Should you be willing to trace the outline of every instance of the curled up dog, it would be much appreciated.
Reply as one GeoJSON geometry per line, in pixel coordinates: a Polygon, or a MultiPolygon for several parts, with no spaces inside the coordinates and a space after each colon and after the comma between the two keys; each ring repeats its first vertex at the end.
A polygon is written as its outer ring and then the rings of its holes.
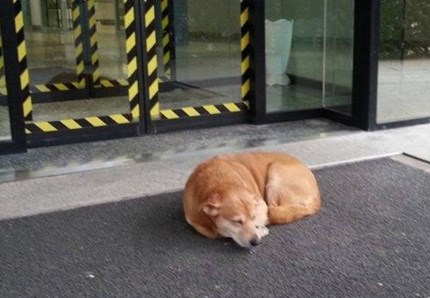
{"type": "Polygon", "coordinates": [[[249,247],[258,245],[263,237],[269,234],[267,225],[289,223],[318,212],[321,204],[319,189],[315,178],[311,171],[298,160],[287,154],[271,152],[248,152],[250,153],[228,154],[214,157],[199,165],[190,176],[186,184],[183,201],[186,221],[200,233],[209,238],[227,237],[232,239],[242,247],[249,247]]]}

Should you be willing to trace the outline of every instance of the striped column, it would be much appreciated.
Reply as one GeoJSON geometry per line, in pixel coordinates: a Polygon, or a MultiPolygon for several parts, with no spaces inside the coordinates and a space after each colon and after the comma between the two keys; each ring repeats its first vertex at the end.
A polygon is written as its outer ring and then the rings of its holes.
{"type": "Polygon", "coordinates": [[[242,81],[241,88],[242,100],[248,104],[250,99],[250,46],[250,35],[249,12],[249,0],[241,0],[240,4],[241,8],[240,20],[241,30],[241,78],[242,76],[241,83],[242,81]]]}
{"type": "Polygon", "coordinates": [[[138,70],[136,36],[136,26],[135,22],[136,14],[133,0],[124,0],[124,10],[125,15],[124,17],[126,36],[126,45],[127,63],[128,85],[129,86],[128,93],[129,100],[130,106],[130,111],[133,119],[138,119],[140,114],[139,103],[138,70]]]}
{"type": "Polygon", "coordinates": [[[83,48],[83,38],[81,22],[80,4],[76,1],[72,1],[72,10],[73,32],[75,44],[76,67],[77,79],[79,87],[85,87],[85,72],[84,74],[85,68],[83,48]]]}
{"type": "Polygon", "coordinates": [[[147,69],[146,73],[148,85],[148,94],[149,102],[150,114],[152,118],[160,118],[160,105],[158,99],[159,88],[159,84],[157,70],[158,65],[157,64],[156,41],[155,10],[155,0],[145,0],[145,14],[146,42],[147,64],[147,69]]]}
{"type": "Polygon", "coordinates": [[[100,80],[99,57],[98,51],[97,34],[96,22],[95,5],[95,0],[88,0],[87,3],[88,14],[90,44],[91,50],[90,48],[91,58],[91,66],[92,80],[93,84],[98,85],[100,84],[100,80]]]}
{"type": "Polygon", "coordinates": [[[170,0],[161,0],[161,7],[162,21],[161,25],[162,29],[162,34],[163,56],[164,74],[170,81],[172,78],[172,68],[171,70],[172,62],[172,44],[170,36],[170,19],[169,8],[170,0]]]}
{"type": "Polygon", "coordinates": [[[23,94],[23,112],[25,121],[29,121],[32,120],[32,103],[30,93],[30,84],[29,72],[27,66],[27,52],[25,40],[24,35],[24,23],[23,14],[21,6],[21,2],[18,0],[13,0],[14,10],[15,15],[14,19],[15,25],[15,30],[17,38],[17,45],[18,60],[20,67],[20,87],[23,94]]]}

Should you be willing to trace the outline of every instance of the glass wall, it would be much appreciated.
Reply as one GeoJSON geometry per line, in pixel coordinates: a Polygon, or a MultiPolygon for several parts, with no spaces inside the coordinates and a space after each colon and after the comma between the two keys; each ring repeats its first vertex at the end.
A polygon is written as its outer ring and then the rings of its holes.
{"type": "Polygon", "coordinates": [[[354,10],[354,1],[346,0],[275,0],[265,1],[266,21],[266,85],[267,111],[270,112],[317,109],[322,107],[346,114],[351,115],[352,93],[354,10]]]}
{"type": "Polygon", "coordinates": [[[381,123],[421,118],[430,116],[430,2],[426,0],[381,0],[380,40],[378,88],[377,122],[381,123]]]}
{"type": "Polygon", "coordinates": [[[240,42],[241,38],[240,17],[240,2],[228,0],[204,0],[204,7],[201,0],[177,0],[168,2],[173,6],[173,23],[159,22],[158,35],[158,72],[161,84],[159,98],[161,110],[229,103],[241,101],[241,55],[240,42]],[[166,37],[162,35],[165,30],[170,31],[170,37],[175,39],[166,44],[166,37]],[[164,24],[165,28],[161,28],[164,24]]]}

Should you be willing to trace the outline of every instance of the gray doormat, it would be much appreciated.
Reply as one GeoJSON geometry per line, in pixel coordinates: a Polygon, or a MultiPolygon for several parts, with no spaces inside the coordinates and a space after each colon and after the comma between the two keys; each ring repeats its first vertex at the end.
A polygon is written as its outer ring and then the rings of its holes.
{"type": "Polygon", "coordinates": [[[381,159],[323,169],[315,171],[321,187],[324,203],[320,214],[293,224],[273,227],[261,246],[250,252],[240,248],[228,240],[208,240],[195,233],[184,221],[181,204],[181,193],[173,193],[114,203],[0,222],[0,297],[430,297],[430,174],[389,159],[381,159]]]}

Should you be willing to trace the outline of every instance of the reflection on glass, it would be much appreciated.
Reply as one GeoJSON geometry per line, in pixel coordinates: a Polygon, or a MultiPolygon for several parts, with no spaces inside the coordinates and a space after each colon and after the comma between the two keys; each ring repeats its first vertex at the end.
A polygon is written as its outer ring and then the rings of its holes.
{"type": "MultiPolygon", "coordinates": [[[[61,21],[61,23],[52,21],[49,12],[53,10],[54,1],[49,1],[48,6],[44,6],[40,0],[32,1],[22,1],[23,16],[24,14],[25,34],[28,54],[27,61],[32,84],[45,84],[61,82],[71,82],[77,80],[76,73],[76,68],[75,47],[72,27],[71,23],[71,19],[61,21]]],[[[59,7],[62,9],[71,10],[70,3],[66,2],[66,7],[59,7]]]]}
{"type": "Polygon", "coordinates": [[[97,1],[96,4],[95,16],[97,21],[97,37],[98,49],[100,60],[100,66],[99,64],[101,79],[119,80],[123,80],[127,79],[127,67],[125,42],[126,36],[123,21],[124,20],[119,18],[119,13],[124,14],[123,5],[123,1],[117,1],[112,0],[108,1],[97,1]]]}
{"type": "Polygon", "coordinates": [[[6,85],[6,81],[4,67],[4,60],[2,46],[2,35],[0,30],[0,141],[5,140],[10,140],[10,126],[8,106],[8,101],[6,85]]]}
{"type": "Polygon", "coordinates": [[[59,13],[61,11],[60,4],[58,0],[47,0],[46,4],[47,8],[47,25],[50,27],[59,27],[60,25],[60,17],[61,17],[59,13]]]}
{"type": "Polygon", "coordinates": [[[163,48],[161,34],[161,25],[157,28],[159,32],[158,38],[158,73],[162,80],[159,98],[161,109],[171,109],[192,106],[200,106],[208,104],[217,104],[241,101],[241,75],[240,71],[241,55],[240,42],[241,38],[240,21],[240,2],[227,0],[207,0],[203,7],[200,0],[177,0],[168,2],[173,3],[174,19],[171,30],[174,34],[174,57],[170,62],[172,66],[171,75],[165,74],[165,61],[163,61],[163,48]]]}
{"type": "Polygon", "coordinates": [[[122,92],[120,96],[104,97],[102,98],[93,91],[100,88],[98,78],[125,82],[127,77],[126,70],[125,37],[123,19],[119,18],[120,8],[115,0],[97,1],[57,0],[52,1],[30,0],[22,0],[27,50],[27,61],[29,70],[31,86],[39,85],[66,84],[71,83],[78,85],[83,92],[79,93],[79,99],[74,98],[66,101],[62,97],[46,99],[42,93],[33,94],[33,117],[35,121],[80,118],[90,116],[129,113],[129,105],[126,91],[122,92]],[[91,41],[81,43],[82,50],[80,56],[76,52],[74,24],[80,24],[79,29],[83,36],[93,33],[91,41]],[[86,70],[80,75],[86,77],[86,83],[79,84],[77,56],[81,57],[80,62],[85,59],[86,70]],[[73,21],[73,9],[80,4],[80,21],[73,21]],[[91,2],[96,7],[93,15],[88,8],[88,13],[83,13],[85,6],[90,7],[91,2]],[[95,23],[95,30],[91,27],[95,23]]]}
{"type": "Polygon", "coordinates": [[[353,48],[353,1],[347,0],[327,0],[323,1],[305,0],[274,0],[265,2],[266,19],[265,23],[266,29],[266,88],[267,108],[268,112],[317,109],[322,107],[350,115],[351,111],[353,48]]]}
{"type": "Polygon", "coordinates": [[[352,115],[353,58],[354,38],[353,34],[354,30],[354,1],[346,0],[327,0],[325,4],[325,26],[326,30],[325,37],[325,51],[324,72],[323,107],[334,111],[348,115],[352,115]]]}
{"type": "Polygon", "coordinates": [[[381,7],[379,72],[378,77],[378,93],[377,122],[381,123],[427,117],[430,117],[430,3],[426,1],[396,1],[382,0],[381,7]]]}

